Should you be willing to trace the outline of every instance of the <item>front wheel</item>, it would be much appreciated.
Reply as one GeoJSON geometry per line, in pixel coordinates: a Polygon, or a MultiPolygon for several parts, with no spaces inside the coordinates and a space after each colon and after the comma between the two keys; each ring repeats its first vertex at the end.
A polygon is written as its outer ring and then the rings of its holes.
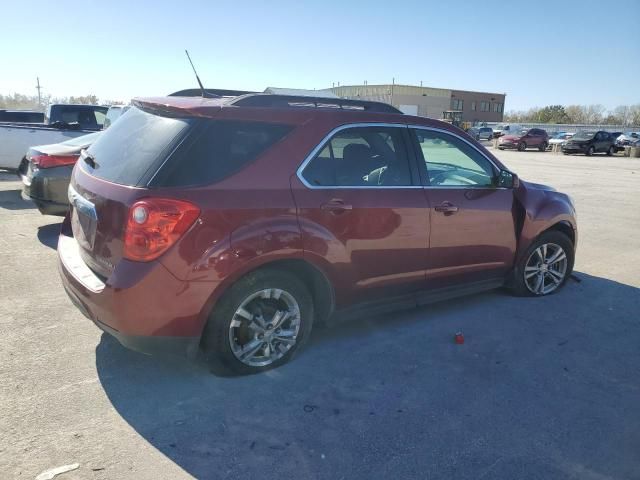
{"type": "Polygon", "coordinates": [[[544,152],[547,150],[547,144],[543,142],[539,147],[539,151],[544,152]]]}
{"type": "Polygon", "coordinates": [[[313,304],[311,296],[304,284],[293,275],[283,271],[273,270],[264,270],[249,274],[230,287],[211,314],[203,335],[203,349],[209,363],[216,367],[221,367],[226,372],[237,374],[251,374],[277,367],[289,361],[309,337],[313,321],[313,304]]]}
{"type": "Polygon", "coordinates": [[[523,151],[526,150],[527,146],[525,142],[520,142],[517,147],[518,152],[519,151],[523,151]]]}
{"type": "Polygon", "coordinates": [[[615,147],[611,145],[607,151],[607,156],[612,156],[615,152],[615,147]]]}
{"type": "Polygon", "coordinates": [[[564,286],[573,269],[574,261],[574,251],[572,241],[564,234],[557,231],[551,231],[542,234],[533,242],[514,270],[514,289],[517,294],[523,296],[542,296],[554,293],[564,286]]]}

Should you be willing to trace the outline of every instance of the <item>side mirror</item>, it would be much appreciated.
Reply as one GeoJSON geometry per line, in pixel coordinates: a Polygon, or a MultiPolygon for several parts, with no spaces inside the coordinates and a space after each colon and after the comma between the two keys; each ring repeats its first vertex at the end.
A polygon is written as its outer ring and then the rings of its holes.
{"type": "Polygon", "coordinates": [[[514,189],[519,187],[519,180],[518,176],[514,173],[510,172],[506,170],[501,170],[497,178],[497,187],[506,188],[510,188],[514,189]]]}

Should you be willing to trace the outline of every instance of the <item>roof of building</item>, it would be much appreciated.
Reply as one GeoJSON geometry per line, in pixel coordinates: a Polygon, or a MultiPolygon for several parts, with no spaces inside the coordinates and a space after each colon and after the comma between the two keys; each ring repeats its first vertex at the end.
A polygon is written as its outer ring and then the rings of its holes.
{"type": "Polygon", "coordinates": [[[267,87],[264,92],[264,93],[280,95],[295,96],[323,97],[324,98],[340,98],[333,93],[329,89],[314,90],[304,89],[286,88],[274,87],[267,87]]]}

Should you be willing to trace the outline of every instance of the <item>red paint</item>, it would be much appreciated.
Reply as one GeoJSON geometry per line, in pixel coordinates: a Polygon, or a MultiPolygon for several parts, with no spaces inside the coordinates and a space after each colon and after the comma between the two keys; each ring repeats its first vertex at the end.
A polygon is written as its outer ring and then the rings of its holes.
{"type": "MultiPolygon", "coordinates": [[[[259,108],[224,106],[221,100],[172,97],[144,101],[148,107],[201,117],[271,122],[295,126],[292,132],[246,168],[213,185],[193,188],[137,188],[114,184],[94,178],[76,166],[71,183],[80,195],[96,203],[98,226],[93,251],[99,259],[86,259],[90,267],[107,279],[105,290],[97,294],[87,290],[61,266],[64,285],[82,301],[92,317],[127,335],[199,336],[216,301],[238,278],[255,269],[282,260],[299,260],[318,270],[331,283],[337,309],[361,301],[422,289],[434,288],[507,275],[533,239],[543,231],[563,221],[575,233],[576,225],[573,207],[565,195],[541,189],[524,181],[515,189],[414,188],[309,190],[296,176],[296,171],[309,152],[334,128],[348,123],[375,122],[429,126],[459,134],[459,129],[442,122],[419,117],[340,110],[259,108]],[[125,231],[131,207],[143,198],[162,198],[188,202],[200,209],[200,218],[156,259],[140,263],[125,258],[125,231]],[[327,211],[322,205],[343,201],[354,208],[340,212],[327,211]],[[449,201],[460,208],[456,215],[448,215],[433,208],[449,201]]],[[[507,169],[480,144],[468,138],[499,167],[507,169]]],[[[71,221],[66,219],[62,235],[73,235],[71,221]]]]}
{"type": "Polygon", "coordinates": [[[465,338],[464,340],[464,336],[462,332],[457,332],[454,337],[454,340],[456,344],[464,344],[465,338]]]}

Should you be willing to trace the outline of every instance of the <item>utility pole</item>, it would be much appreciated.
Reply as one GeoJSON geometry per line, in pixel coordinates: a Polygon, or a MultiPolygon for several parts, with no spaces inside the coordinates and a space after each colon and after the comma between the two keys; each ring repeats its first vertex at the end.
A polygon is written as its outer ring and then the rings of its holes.
{"type": "Polygon", "coordinates": [[[391,100],[390,104],[393,105],[394,96],[395,78],[394,76],[392,80],[391,95],[391,100]]]}
{"type": "Polygon", "coordinates": [[[42,106],[41,99],[41,88],[42,88],[39,82],[39,77],[37,77],[37,85],[36,87],[38,91],[38,105],[41,106],[42,106]]]}

